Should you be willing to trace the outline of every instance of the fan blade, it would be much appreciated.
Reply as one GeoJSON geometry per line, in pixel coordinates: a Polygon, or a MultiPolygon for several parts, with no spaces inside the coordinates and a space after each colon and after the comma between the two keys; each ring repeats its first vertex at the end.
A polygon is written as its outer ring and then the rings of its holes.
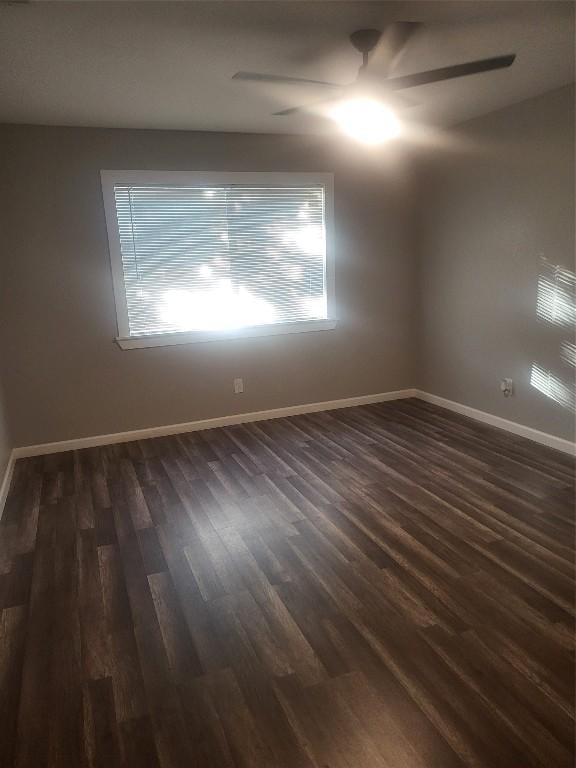
{"type": "Polygon", "coordinates": [[[385,83],[386,87],[395,90],[405,89],[427,84],[461,77],[483,72],[510,67],[516,58],[515,54],[511,54],[492,58],[469,62],[458,65],[450,66],[413,74],[387,79],[385,83]]]}
{"type": "Polygon", "coordinates": [[[327,98],[321,99],[305,105],[289,108],[273,113],[273,116],[285,116],[301,112],[305,112],[313,110],[316,105],[329,103],[333,101],[337,100],[338,97],[331,97],[327,98]]]}
{"type": "Polygon", "coordinates": [[[271,114],[274,116],[285,116],[297,113],[306,111],[310,105],[306,105],[302,106],[288,108],[271,114]]]}
{"type": "Polygon", "coordinates": [[[372,71],[388,76],[397,64],[406,47],[408,42],[415,32],[423,26],[420,22],[394,22],[386,27],[376,47],[370,56],[369,63],[369,67],[372,71]]]}
{"type": "MultiPolygon", "coordinates": [[[[337,101],[341,99],[340,95],[336,95],[316,100],[305,105],[289,108],[273,113],[274,116],[285,116],[298,113],[304,113],[308,111],[312,111],[318,105],[326,104],[337,101]]],[[[399,93],[383,93],[383,100],[391,107],[396,110],[403,110],[413,108],[419,104],[411,98],[399,93]]]]}
{"type": "Polygon", "coordinates": [[[309,79],[276,75],[250,72],[245,72],[241,71],[233,74],[232,79],[254,82],[265,82],[283,84],[306,85],[313,85],[340,89],[342,87],[338,84],[324,81],[309,79]]]}
{"type": "MultiPolygon", "coordinates": [[[[303,112],[312,111],[318,105],[326,104],[340,100],[341,96],[336,96],[320,99],[308,104],[296,107],[289,108],[273,113],[273,116],[285,116],[303,112]]],[[[395,110],[403,110],[413,108],[419,104],[415,100],[398,93],[384,95],[384,101],[395,110]]]]}
{"type": "Polygon", "coordinates": [[[384,101],[388,103],[393,109],[402,110],[412,109],[421,103],[412,98],[399,93],[392,94],[384,94],[384,101]]]}

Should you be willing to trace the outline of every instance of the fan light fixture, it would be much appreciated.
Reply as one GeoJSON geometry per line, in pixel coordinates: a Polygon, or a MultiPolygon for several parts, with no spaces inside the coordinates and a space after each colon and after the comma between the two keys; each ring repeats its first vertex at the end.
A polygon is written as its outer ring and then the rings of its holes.
{"type": "Polygon", "coordinates": [[[233,79],[247,82],[305,86],[328,92],[328,97],[319,99],[303,106],[295,106],[283,109],[272,114],[283,117],[305,112],[314,112],[320,104],[320,113],[333,118],[346,134],[365,144],[378,145],[399,135],[402,129],[398,119],[385,103],[389,93],[394,99],[393,103],[402,105],[403,100],[395,92],[510,67],[515,59],[515,54],[506,54],[398,76],[394,74],[397,65],[414,34],[422,28],[422,24],[414,21],[397,21],[386,25],[383,31],[375,29],[359,29],[352,33],[349,39],[354,48],[363,58],[354,81],[341,83],[322,80],[257,72],[240,71],[233,74],[233,79]],[[380,93],[374,87],[383,88],[384,102],[367,98],[358,99],[359,93],[380,93]],[[377,47],[377,72],[371,64],[371,55],[377,47]],[[328,113],[324,112],[327,102],[338,105],[328,113]]]}
{"type": "Polygon", "coordinates": [[[364,144],[371,145],[378,145],[398,136],[401,131],[401,124],[394,112],[378,100],[366,98],[359,98],[339,103],[329,114],[335,120],[345,134],[364,144]]]}

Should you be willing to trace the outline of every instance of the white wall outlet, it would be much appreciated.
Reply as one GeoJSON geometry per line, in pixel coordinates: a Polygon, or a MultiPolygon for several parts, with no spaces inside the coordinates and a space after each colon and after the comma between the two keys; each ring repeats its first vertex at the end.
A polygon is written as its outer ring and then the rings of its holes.
{"type": "Polygon", "coordinates": [[[505,397],[511,397],[513,394],[513,382],[512,378],[504,378],[501,380],[500,387],[501,391],[505,397]]]}
{"type": "Polygon", "coordinates": [[[239,394],[244,392],[244,383],[242,378],[235,378],[233,381],[233,389],[235,394],[239,394]]]}

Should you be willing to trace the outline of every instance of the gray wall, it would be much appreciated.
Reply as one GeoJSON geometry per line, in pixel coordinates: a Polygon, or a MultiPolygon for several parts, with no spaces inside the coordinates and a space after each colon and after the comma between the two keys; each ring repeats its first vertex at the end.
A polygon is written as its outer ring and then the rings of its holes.
{"type": "MultiPolygon", "coordinates": [[[[4,384],[5,372],[7,368],[7,361],[5,351],[2,346],[2,334],[0,334],[0,485],[2,484],[12,448],[12,437],[8,422],[8,410],[4,390],[4,384]]],[[[0,248],[0,331],[2,330],[4,321],[2,309],[5,304],[4,288],[6,284],[5,271],[7,264],[6,256],[7,252],[0,248]]],[[[7,189],[5,185],[0,184],[0,210],[4,210],[6,205],[7,195],[7,189]]],[[[0,180],[1,178],[1,164],[0,166],[0,180]]],[[[0,516],[2,511],[0,508],[0,516]]]]}
{"type": "Polygon", "coordinates": [[[411,198],[406,169],[392,159],[398,151],[374,164],[373,153],[339,142],[330,145],[325,138],[255,135],[3,126],[0,130],[2,177],[9,192],[3,233],[7,265],[2,301],[4,343],[10,364],[4,385],[10,403],[15,445],[21,446],[250,411],[400,389],[414,385],[414,290],[415,274],[411,198]],[[115,345],[116,322],[99,173],[100,169],[147,169],[334,171],[335,175],[338,328],[332,331],[126,351],[115,345]],[[245,378],[245,395],[232,395],[232,379],[237,376],[245,378]]]}
{"type": "Polygon", "coordinates": [[[2,387],[0,385],[0,486],[1,484],[5,473],[12,448],[12,443],[8,426],[7,417],[7,412],[2,391],[2,387]]]}
{"type": "Polygon", "coordinates": [[[566,87],[461,125],[453,152],[443,152],[425,166],[419,185],[421,219],[419,257],[421,308],[419,327],[421,368],[419,385],[429,392],[565,438],[573,438],[574,422],[568,403],[561,404],[531,385],[533,366],[538,366],[558,380],[557,397],[570,399],[575,370],[562,358],[562,343],[574,342],[573,329],[543,319],[537,314],[538,286],[550,278],[550,265],[560,265],[568,281],[574,281],[574,89],[566,87]],[[505,376],[515,379],[515,396],[507,400],[499,393],[499,380],[505,376]]]}
{"type": "Polygon", "coordinates": [[[574,371],[562,357],[562,345],[572,341],[568,327],[548,322],[537,314],[538,282],[550,277],[547,264],[563,266],[569,278],[574,272],[574,90],[565,88],[472,121],[456,130],[453,152],[442,151],[423,162],[415,197],[408,168],[395,149],[375,165],[372,154],[350,144],[309,137],[0,126],[0,180],[4,181],[3,278],[0,282],[0,347],[3,351],[5,400],[10,404],[11,442],[0,425],[0,468],[7,443],[26,445],[418,386],[427,391],[565,438],[574,435],[571,411],[530,384],[534,364],[547,371],[569,391],[574,371]],[[100,169],[314,170],[335,172],[338,328],[334,331],[139,350],[121,351],[114,342],[116,323],[99,174],[100,169]],[[515,397],[505,400],[498,390],[503,375],[515,379],[515,397]],[[246,394],[232,395],[232,378],[244,377],[246,394]]]}

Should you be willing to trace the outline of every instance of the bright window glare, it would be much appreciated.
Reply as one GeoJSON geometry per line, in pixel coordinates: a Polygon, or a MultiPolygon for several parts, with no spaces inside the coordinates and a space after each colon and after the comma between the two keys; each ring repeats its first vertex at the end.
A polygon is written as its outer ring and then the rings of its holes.
{"type": "Polygon", "coordinates": [[[161,306],[161,317],[163,322],[170,326],[183,330],[223,330],[276,323],[276,312],[270,303],[254,296],[245,287],[234,288],[230,282],[223,280],[218,286],[210,290],[204,291],[171,290],[164,293],[161,306]]]}
{"type": "Polygon", "coordinates": [[[393,112],[381,102],[371,99],[356,99],[341,103],[332,110],[331,117],[337,122],[344,133],[362,143],[373,145],[380,144],[398,136],[401,128],[399,120],[393,112]]]}
{"type": "Polygon", "coordinates": [[[322,226],[305,225],[298,227],[292,228],[291,231],[283,235],[283,242],[287,244],[292,244],[298,246],[306,255],[324,257],[325,242],[324,241],[324,231],[322,226]]]}
{"type": "Polygon", "coordinates": [[[118,183],[114,187],[129,335],[133,337],[194,331],[220,331],[327,320],[325,197],[322,184],[280,185],[222,184],[218,186],[134,184],[118,183]]]}

